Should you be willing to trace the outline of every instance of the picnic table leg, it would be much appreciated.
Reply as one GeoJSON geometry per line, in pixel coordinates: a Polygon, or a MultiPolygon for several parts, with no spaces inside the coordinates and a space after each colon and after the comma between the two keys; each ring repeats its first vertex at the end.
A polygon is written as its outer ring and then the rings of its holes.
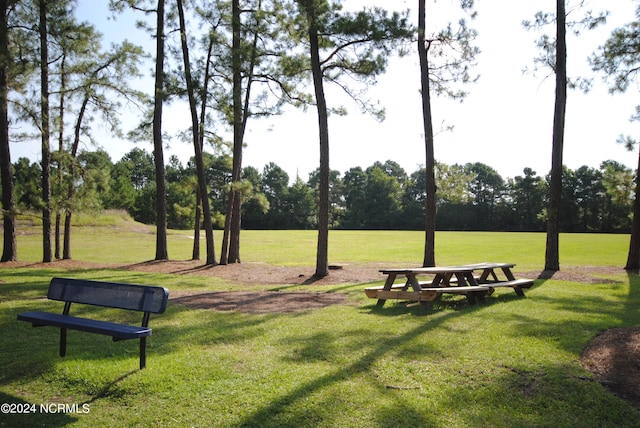
{"type": "Polygon", "coordinates": [[[512,272],[511,272],[510,268],[506,267],[501,269],[503,270],[503,272],[505,275],[508,281],[511,281],[516,279],[512,272]]]}
{"type": "Polygon", "coordinates": [[[485,268],[479,278],[478,282],[481,284],[490,282],[489,277],[491,276],[492,280],[495,282],[499,282],[499,280],[493,268],[485,268]]]}
{"type": "MultiPolygon", "coordinates": [[[[512,272],[511,272],[510,268],[504,267],[506,268],[502,268],[503,272],[507,278],[508,282],[516,279],[512,272]]],[[[517,286],[512,288],[514,289],[514,290],[519,297],[525,297],[524,291],[521,287],[517,286]]]]}
{"type": "MultiPolygon", "coordinates": [[[[480,290],[476,291],[472,291],[466,294],[467,299],[469,304],[473,305],[478,301],[484,301],[486,296],[490,294],[493,289],[490,289],[490,291],[480,290]]],[[[457,274],[459,282],[464,283],[466,282],[469,286],[478,286],[480,285],[478,281],[473,275],[473,272],[468,272],[470,273],[457,274]]]]}
{"type": "MultiPolygon", "coordinates": [[[[387,291],[391,290],[392,286],[395,281],[396,275],[397,274],[392,272],[391,274],[390,272],[383,287],[383,290],[387,291]]],[[[377,304],[378,308],[384,306],[386,299],[378,299],[377,304]]]]}
{"type": "MultiPolygon", "coordinates": [[[[410,285],[415,292],[419,292],[423,289],[420,285],[420,284],[415,275],[408,274],[407,277],[407,281],[405,287],[406,290],[410,285]]],[[[425,301],[421,300],[420,305],[427,309],[431,308],[432,304],[432,301],[425,301]]]]}

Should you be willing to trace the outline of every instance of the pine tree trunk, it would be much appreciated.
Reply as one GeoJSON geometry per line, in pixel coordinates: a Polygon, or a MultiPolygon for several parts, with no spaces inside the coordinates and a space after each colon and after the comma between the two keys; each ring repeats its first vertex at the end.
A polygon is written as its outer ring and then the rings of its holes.
{"type": "Polygon", "coordinates": [[[629,251],[627,261],[625,267],[626,270],[640,270],[640,185],[637,183],[640,183],[640,153],[639,151],[638,164],[635,193],[635,198],[633,204],[633,215],[629,251]]]}
{"type": "Polygon", "coordinates": [[[559,261],[559,232],[560,226],[559,221],[562,187],[563,151],[564,130],[567,92],[566,47],[566,31],[565,24],[566,18],[564,0],[557,0],[557,27],[556,50],[556,88],[553,131],[552,161],[547,226],[545,261],[545,270],[556,271],[560,270],[559,261]]]}
{"type": "Polygon", "coordinates": [[[42,192],[43,210],[42,214],[43,228],[43,262],[52,262],[52,257],[51,228],[52,228],[51,209],[51,186],[50,182],[51,166],[50,137],[49,110],[49,75],[48,70],[47,15],[46,0],[39,0],[40,24],[41,72],[41,124],[42,158],[41,162],[42,168],[42,192]]]}
{"type": "Polygon", "coordinates": [[[71,260],[71,234],[72,212],[68,211],[65,216],[64,228],[63,249],[63,256],[62,256],[64,260],[71,260]]]}
{"type": "Polygon", "coordinates": [[[316,14],[313,5],[308,5],[307,14],[309,25],[309,34],[311,63],[318,116],[319,130],[320,160],[319,185],[318,220],[318,236],[315,278],[320,278],[328,275],[328,232],[329,210],[329,141],[327,108],[323,85],[323,78],[319,55],[319,46],[318,31],[316,21],[316,14]]]}
{"type": "Polygon", "coordinates": [[[167,235],[166,189],[162,134],[162,118],[164,91],[164,27],[164,0],[158,0],[157,17],[156,54],[155,85],[155,93],[153,123],[153,132],[154,158],[156,177],[156,186],[157,190],[156,197],[156,251],[155,260],[168,260],[167,235]]]}
{"type": "Polygon", "coordinates": [[[199,194],[199,190],[196,190],[196,201],[195,214],[194,237],[194,242],[192,252],[192,260],[200,260],[200,243],[201,217],[201,199],[199,194]]]}
{"type": "Polygon", "coordinates": [[[428,58],[428,46],[425,38],[426,16],[426,9],[425,0],[419,0],[418,49],[421,73],[421,82],[423,121],[425,140],[426,161],[425,165],[426,175],[425,227],[425,243],[423,265],[425,267],[430,267],[435,266],[435,243],[436,201],[435,166],[434,143],[434,138],[430,97],[429,67],[428,58]]]}
{"type": "Polygon", "coordinates": [[[15,215],[16,211],[10,152],[8,122],[8,33],[7,0],[0,0],[0,179],[2,183],[3,235],[3,245],[2,262],[17,260],[17,243],[15,215]]]}
{"type": "Polygon", "coordinates": [[[184,68],[191,116],[196,168],[198,177],[198,184],[201,197],[202,208],[204,219],[206,242],[207,255],[205,265],[216,265],[213,229],[204,166],[202,145],[199,133],[200,131],[200,123],[198,119],[196,108],[195,94],[190,65],[188,46],[186,39],[186,28],[182,0],[177,1],[179,15],[184,68]]]}

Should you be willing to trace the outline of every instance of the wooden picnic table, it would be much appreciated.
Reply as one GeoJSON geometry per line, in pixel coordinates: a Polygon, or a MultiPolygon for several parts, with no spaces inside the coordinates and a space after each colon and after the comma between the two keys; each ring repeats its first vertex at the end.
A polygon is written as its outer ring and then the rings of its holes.
{"type": "Polygon", "coordinates": [[[420,268],[396,268],[379,270],[387,276],[384,286],[365,288],[365,292],[368,297],[378,299],[377,306],[383,306],[387,299],[395,299],[415,301],[429,307],[433,301],[438,299],[443,293],[456,294],[464,294],[470,303],[474,303],[493,293],[495,287],[512,287],[519,296],[524,296],[523,288],[527,288],[533,285],[533,280],[525,279],[516,279],[511,271],[515,264],[484,262],[470,265],[420,268]],[[430,281],[419,281],[417,277],[432,276],[430,281]],[[405,282],[396,284],[397,277],[405,277],[405,282]],[[481,271],[478,275],[474,275],[474,271],[481,271]],[[495,271],[501,269],[501,274],[495,271]]]}

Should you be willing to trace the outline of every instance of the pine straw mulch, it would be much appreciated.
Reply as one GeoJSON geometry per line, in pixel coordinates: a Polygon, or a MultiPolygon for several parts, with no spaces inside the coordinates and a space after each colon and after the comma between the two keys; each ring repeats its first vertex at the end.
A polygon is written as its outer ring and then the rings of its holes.
{"type": "MultiPolygon", "coordinates": [[[[333,266],[328,277],[313,278],[313,267],[274,266],[261,263],[246,263],[207,267],[200,261],[152,261],[129,265],[108,265],[67,260],[45,264],[41,263],[31,264],[19,262],[4,263],[5,267],[57,267],[65,269],[82,269],[117,268],[148,272],[219,277],[240,285],[323,285],[380,281],[385,278],[377,271],[390,266],[377,264],[333,266]]],[[[581,358],[582,365],[594,375],[596,379],[614,393],[626,400],[640,410],[640,327],[610,329],[603,332],[592,340],[584,349],[581,358]]],[[[253,313],[280,313],[314,309],[345,302],[347,295],[340,293],[264,291],[239,291],[198,293],[188,292],[173,292],[171,298],[172,302],[190,307],[224,311],[232,310],[253,313]]],[[[622,268],[614,267],[569,267],[553,273],[536,271],[528,272],[518,272],[519,277],[553,279],[596,284],[614,282],[603,278],[609,275],[625,273],[622,268]]]]}

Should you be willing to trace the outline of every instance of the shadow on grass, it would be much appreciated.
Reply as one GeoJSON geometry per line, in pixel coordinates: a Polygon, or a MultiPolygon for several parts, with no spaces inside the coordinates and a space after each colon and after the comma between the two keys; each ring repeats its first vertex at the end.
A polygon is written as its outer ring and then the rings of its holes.
{"type": "MultiPolygon", "coordinates": [[[[360,327],[347,333],[322,332],[302,337],[290,337],[285,344],[294,348],[289,360],[293,365],[308,362],[333,361],[341,355],[356,355],[375,344],[366,354],[329,373],[317,377],[290,390],[244,419],[238,426],[287,427],[308,426],[322,418],[321,425],[333,424],[332,415],[326,409],[340,404],[332,403],[332,394],[319,394],[339,385],[357,381],[371,382],[378,390],[375,395],[379,402],[375,407],[375,414],[366,416],[368,421],[374,420],[374,426],[388,427],[401,426],[441,426],[448,417],[465,426],[552,426],[556,417],[561,426],[571,426],[577,414],[581,420],[602,420],[602,407],[595,409],[588,401],[602,399],[592,382],[571,374],[576,371],[576,367],[565,367],[562,363],[530,373],[505,366],[490,370],[491,376],[487,376],[482,366],[464,365],[456,375],[457,384],[447,385],[446,395],[439,391],[427,392],[431,387],[428,382],[409,387],[399,387],[387,384],[372,371],[379,361],[401,353],[414,354],[418,364],[408,369],[418,371],[420,379],[428,379],[429,365],[437,365],[437,361],[443,357],[437,349],[425,342],[410,352],[406,345],[419,337],[435,334],[450,321],[486,309],[486,305],[460,305],[458,310],[440,313],[438,317],[431,317],[419,326],[398,335],[374,335],[360,327]],[[486,401],[486,413],[477,414],[478,401],[486,401]],[[550,396],[562,404],[549,406],[550,396]],[[318,395],[322,396],[325,402],[314,401],[318,395]],[[438,394],[438,400],[431,399],[430,393],[438,394]],[[570,394],[569,405],[562,400],[570,394]],[[508,404],[511,408],[507,413],[503,407],[508,404]]],[[[424,310],[420,306],[405,308],[400,304],[377,313],[386,316],[407,315],[407,310],[416,315],[424,315],[424,310]]],[[[627,422],[635,414],[631,408],[612,415],[607,415],[603,418],[614,425],[633,426],[627,422]]],[[[613,396],[604,400],[614,406],[617,401],[613,396]]],[[[524,331],[522,335],[537,335],[538,331],[524,331]]],[[[548,325],[539,328],[552,328],[548,325]]]]}
{"type": "MultiPolygon", "coordinates": [[[[452,386],[453,394],[443,401],[451,405],[449,409],[470,426],[482,426],[491,420],[513,426],[544,426],[555,423],[554,417],[560,425],[571,426],[578,420],[598,420],[608,424],[623,426],[634,426],[636,422],[628,422],[637,415],[631,407],[613,414],[603,414],[602,406],[597,407],[589,404],[589,400],[599,400],[620,409],[617,398],[602,394],[598,384],[581,375],[578,367],[559,364],[546,366],[538,372],[528,372],[504,366],[497,377],[489,379],[470,379],[471,386],[452,386]],[[479,400],[487,400],[487,415],[473,414],[479,400]],[[549,397],[555,396],[559,403],[566,398],[571,403],[567,409],[567,403],[549,406],[549,397]],[[514,410],[504,414],[503,407],[508,401],[514,410]]],[[[475,305],[468,305],[465,299],[443,300],[429,310],[419,304],[393,304],[384,308],[373,304],[362,308],[377,316],[391,317],[411,315],[420,316],[433,314],[435,309],[447,309],[445,313],[440,312],[438,317],[429,317],[429,321],[401,335],[392,337],[375,336],[376,347],[364,356],[334,372],[321,376],[294,389],[260,409],[244,420],[240,426],[305,426],[309,424],[309,411],[295,411],[294,403],[302,403],[319,391],[366,374],[378,360],[398,352],[407,343],[420,336],[437,332],[438,328],[450,320],[508,302],[519,302],[524,299],[514,294],[501,293],[475,305]],[[286,413],[286,424],[280,417],[286,413]]],[[[576,330],[576,319],[544,321],[517,313],[503,315],[517,323],[510,334],[554,341],[561,348],[577,354],[591,333],[603,323],[596,318],[592,321],[583,314],[619,316],[620,306],[604,307],[597,297],[561,298],[536,294],[534,299],[556,307],[561,311],[574,311],[580,314],[585,337],[565,337],[559,332],[576,330]]],[[[376,426],[438,426],[443,422],[442,414],[418,411],[411,403],[404,401],[402,395],[413,395],[419,400],[424,392],[393,391],[381,390],[381,394],[393,397],[380,403],[375,415],[376,426]]],[[[291,357],[293,362],[330,360],[338,350],[331,346],[338,338],[323,332],[304,339],[305,345],[300,347],[291,357]]],[[[637,277],[631,281],[637,291],[632,299],[637,310],[640,297],[640,281],[637,277]]],[[[434,349],[421,348],[423,360],[428,361],[434,349]]],[[[526,293],[542,286],[546,280],[539,280],[526,293]]],[[[358,350],[357,343],[353,349],[339,349],[347,354],[358,350]]],[[[474,373],[476,369],[482,374],[482,368],[470,367],[464,369],[474,373]]],[[[371,337],[365,333],[360,336],[371,337]]]]}

